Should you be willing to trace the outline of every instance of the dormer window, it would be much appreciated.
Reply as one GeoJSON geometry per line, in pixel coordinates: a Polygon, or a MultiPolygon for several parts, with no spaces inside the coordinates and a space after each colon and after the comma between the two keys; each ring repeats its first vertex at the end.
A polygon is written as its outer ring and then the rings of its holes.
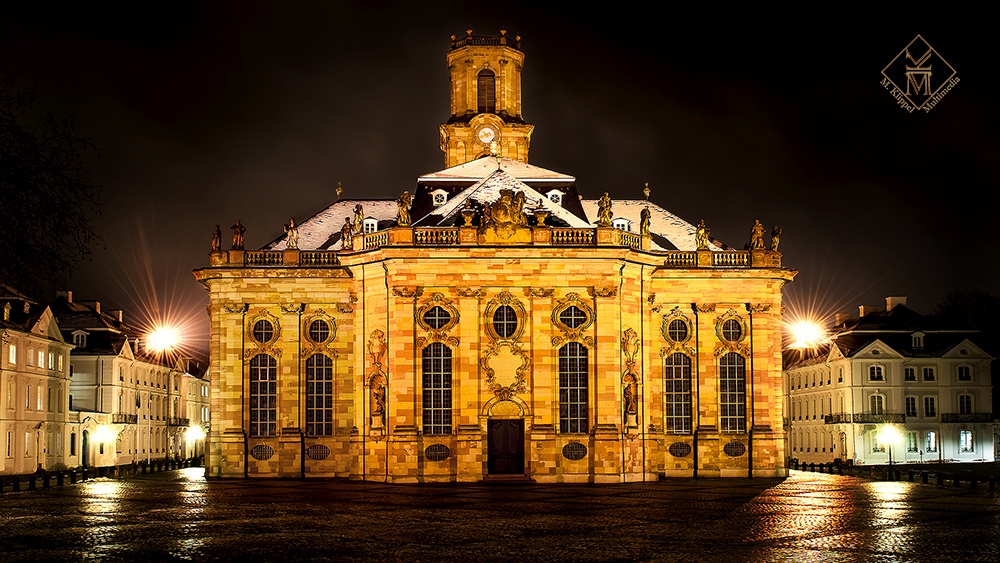
{"type": "Polygon", "coordinates": [[[630,231],[630,222],[626,219],[613,219],[613,228],[623,231],[628,232],[630,231]]]}
{"type": "Polygon", "coordinates": [[[924,344],[924,333],[912,333],[912,348],[919,349],[923,348],[924,344]]]}
{"type": "Polygon", "coordinates": [[[76,347],[81,348],[85,348],[87,345],[87,333],[84,331],[75,331],[72,335],[73,339],[73,343],[76,347]]]}
{"type": "Polygon", "coordinates": [[[561,205],[562,201],[563,193],[559,190],[552,190],[547,193],[548,199],[553,203],[561,205]]]}
{"type": "Polygon", "coordinates": [[[368,234],[377,232],[378,228],[378,221],[373,218],[366,218],[363,222],[364,233],[368,234]]]}
{"type": "Polygon", "coordinates": [[[437,207],[442,205],[446,203],[448,199],[448,192],[441,189],[430,192],[431,197],[433,206],[437,207]]]}

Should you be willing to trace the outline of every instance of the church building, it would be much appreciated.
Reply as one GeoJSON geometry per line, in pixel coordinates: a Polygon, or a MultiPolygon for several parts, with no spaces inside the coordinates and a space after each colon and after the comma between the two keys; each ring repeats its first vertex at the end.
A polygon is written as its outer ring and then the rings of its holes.
{"type": "Polygon", "coordinates": [[[781,363],[781,289],[797,272],[781,267],[777,229],[768,241],[761,224],[748,217],[749,245],[736,250],[711,237],[708,228],[685,221],[645,199],[582,198],[573,176],[528,164],[532,128],[521,115],[521,75],[524,58],[517,36],[475,36],[453,39],[446,59],[451,75],[451,115],[439,130],[446,169],[421,175],[397,200],[339,199],[300,224],[291,223],[261,250],[244,250],[242,223],[236,222],[232,247],[224,250],[217,228],[209,265],[193,272],[210,293],[213,416],[206,463],[208,477],[335,477],[392,482],[531,480],[542,482],[632,482],[674,476],[739,477],[786,476],[781,363]]]}

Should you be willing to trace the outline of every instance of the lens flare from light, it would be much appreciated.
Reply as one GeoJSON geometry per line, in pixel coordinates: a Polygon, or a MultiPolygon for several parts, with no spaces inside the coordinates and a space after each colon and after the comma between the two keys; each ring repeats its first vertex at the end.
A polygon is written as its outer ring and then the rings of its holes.
{"type": "Polygon", "coordinates": [[[107,425],[99,425],[94,432],[94,440],[98,442],[106,443],[115,442],[117,435],[113,428],[107,425]]]}
{"type": "Polygon", "coordinates": [[[190,426],[186,432],[186,437],[189,442],[194,442],[205,438],[205,433],[201,426],[190,426]]]}
{"type": "Polygon", "coordinates": [[[816,322],[808,320],[799,320],[791,323],[787,327],[792,339],[789,348],[814,348],[827,341],[827,333],[825,327],[816,322]]]}
{"type": "Polygon", "coordinates": [[[168,327],[159,327],[147,335],[147,339],[148,347],[156,353],[163,353],[171,350],[180,343],[180,334],[178,330],[168,327]]]}

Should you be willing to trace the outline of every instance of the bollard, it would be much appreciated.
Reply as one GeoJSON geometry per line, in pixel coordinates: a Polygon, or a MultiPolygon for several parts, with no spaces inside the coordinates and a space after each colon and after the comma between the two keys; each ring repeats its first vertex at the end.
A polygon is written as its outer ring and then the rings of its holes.
{"type": "Polygon", "coordinates": [[[943,473],[939,472],[936,475],[937,484],[938,486],[942,486],[944,485],[945,477],[943,473]]]}
{"type": "Polygon", "coordinates": [[[908,470],[907,474],[907,478],[909,482],[914,482],[914,476],[915,478],[914,471],[912,470],[908,470]]]}
{"type": "Polygon", "coordinates": [[[63,486],[65,483],[65,472],[61,471],[57,473],[57,486],[63,486]]]}
{"type": "Polygon", "coordinates": [[[28,481],[28,490],[36,490],[36,481],[34,475],[30,475],[27,477],[28,481]]]}
{"type": "Polygon", "coordinates": [[[89,469],[85,468],[82,471],[81,478],[81,482],[84,482],[88,480],[88,470],[89,469]]]}
{"type": "Polygon", "coordinates": [[[921,483],[924,484],[928,484],[929,480],[929,473],[927,472],[921,472],[921,483]]]}
{"type": "Polygon", "coordinates": [[[43,474],[43,478],[42,483],[43,488],[50,488],[51,484],[51,479],[50,474],[47,472],[43,474]]]}
{"type": "Polygon", "coordinates": [[[20,477],[15,475],[12,481],[12,492],[16,492],[20,491],[20,477]]]}
{"type": "Polygon", "coordinates": [[[809,471],[811,472],[815,472],[816,470],[816,464],[814,463],[810,463],[809,466],[809,471]]]}

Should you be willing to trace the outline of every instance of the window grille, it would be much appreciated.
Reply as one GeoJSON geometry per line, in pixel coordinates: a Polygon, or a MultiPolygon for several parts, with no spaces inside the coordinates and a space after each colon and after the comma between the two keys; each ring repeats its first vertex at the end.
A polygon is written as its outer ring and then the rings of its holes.
{"type": "Polygon", "coordinates": [[[564,433],[586,433],[588,429],[588,377],[589,373],[588,358],[588,350],[581,344],[577,342],[571,342],[559,349],[560,431],[564,433]]]}
{"type": "Polygon", "coordinates": [[[428,435],[443,434],[450,434],[452,430],[452,403],[451,388],[452,366],[452,353],[449,347],[441,343],[432,343],[422,351],[423,377],[423,432],[428,435]]]}
{"type": "Polygon", "coordinates": [[[335,399],[334,380],[334,363],[331,358],[323,354],[314,354],[306,360],[306,434],[312,436],[329,436],[334,434],[334,403],[335,399]]]}

